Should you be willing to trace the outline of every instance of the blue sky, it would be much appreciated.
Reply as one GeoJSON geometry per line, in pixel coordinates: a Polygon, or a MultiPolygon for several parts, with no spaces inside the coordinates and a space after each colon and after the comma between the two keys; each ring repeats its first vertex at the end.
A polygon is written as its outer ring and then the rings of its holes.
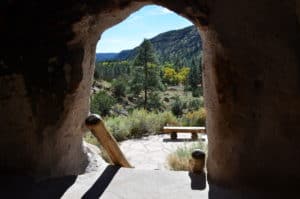
{"type": "Polygon", "coordinates": [[[122,22],[105,31],[102,35],[100,40],[97,45],[96,52],[119,52],[126,49],[131,49],[137,46],[142,42],[144,38],[152,38],[160,33],[165,32],[171,30],[180,29],[192,25],[192,23],[186,19],[165,8],[160,6],[150,5],[142,8],[136,12],[131,14],[129,17],[122,22]]]}

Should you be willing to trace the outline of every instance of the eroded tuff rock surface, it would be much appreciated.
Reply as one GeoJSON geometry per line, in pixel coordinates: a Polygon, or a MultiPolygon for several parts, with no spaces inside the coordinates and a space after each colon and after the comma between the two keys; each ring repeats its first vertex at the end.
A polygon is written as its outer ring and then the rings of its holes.
{"type": "Polygon", "coordinates": [[[0,143],[1,157],[0,171],[7,173],[41,176],[57,176],[81,173],[87,165],[87,159],[82,148],[82,136],[84,132],[83,122],[88,113],[89,106],[88,102],[94,67],[95,46],[102,32],[111,26],[121,21],[131,13],[145,4],[145,2],[125,1],[47,1],[40,3],[33,1],[24,2],[20,1],[1,1],[1,18],[0,23],[1,31],[0,68],[0,75],[1,139],[0,143]],[[6,150],[17,155],[6,154],[6,150]]]}
{"type": "Polygon", "coordinates": [[[88,99],[94,67],[94,57],[96,42],[104,30],[121,21],[134,11],[147,3],[156,3],[171,9],[193,21],[200,28],[204,49],[204,74],[205,96],[208,113],[207,125],[209,140],[208,175],[211,182],[238,188],[257,188],[265,187],[272,190],[285,185],[292,186],[299,182],[300,174],[299,144],[300,104],[300,82],[299,64],[300,44],[300,8],[298,0],[230,0],[226,1],[218,0],[213,1],[201,0],[171,0],[135,1],[131,0],[81,1],[68,0],[39,2],[31,0],[27,1],[5,0],[0,3],[0,111],[1,138],[0,143],[0,172],[5,173],[14,173],[37,176],[58,176],[83,172],[87,164],[87,159],[82,148],[83,122],[88,113],[88,99]]]}

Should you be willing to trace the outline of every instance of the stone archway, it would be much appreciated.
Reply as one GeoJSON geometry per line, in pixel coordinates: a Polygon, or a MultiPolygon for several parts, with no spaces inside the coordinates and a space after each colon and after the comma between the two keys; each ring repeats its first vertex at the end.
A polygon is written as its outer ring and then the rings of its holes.
{"type": "Polygon", "coordinates": [[[17,173],[24,175],[60,176],[81,173],[86,164],[86,160],[81,143],[84,119],[88,113],[88,98],[94,66],[94,53],[99,34],[109,27],[119,22],[138,8],[148,3],[160,4],[188,18],[200,28],[204,46],[204,64],[205,96],[208,113],[207,123],[209,138],[209,148],[208,171],[211,182],[238,188],[260,188],[265,187],[273,190],[286,184],[295,185],[299,182],[300,174],[299,148],[297,144],[300,118],[299,87],[299,62],[298,58],[300,42],[299,25],[299,10],[295,0],[284,2],[279,0],[225,1],[203,1],[155,0],[151,1],[135,0],[127,0],[76,2],[66,1],[48,1],[44,3],[8,1],[1,3],[1,21],[0,77],[1,137],[0,144],[1,172],[17,173]],[[274,163],[274,160],[281,160],[283,164],[274,163]]]}

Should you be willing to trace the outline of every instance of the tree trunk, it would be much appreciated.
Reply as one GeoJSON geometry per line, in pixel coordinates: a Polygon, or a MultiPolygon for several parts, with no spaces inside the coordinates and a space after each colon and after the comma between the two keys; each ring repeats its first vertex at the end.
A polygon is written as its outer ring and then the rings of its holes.
{"type": "Polygon", "coordinates": [[[148,102],[147,95],[148,95],[147,88],[145,88],[144,93],[144,109],[147,109],[147,100],[148,102]]]}
{"type": "Polygon", "coordinates": [[[145,59],[144,66],[145,77],[144,88],[144,109],[147,109],[148,93],[148,67],[147,62],[146,49],[144,52],[144,61],[145,59]]]}

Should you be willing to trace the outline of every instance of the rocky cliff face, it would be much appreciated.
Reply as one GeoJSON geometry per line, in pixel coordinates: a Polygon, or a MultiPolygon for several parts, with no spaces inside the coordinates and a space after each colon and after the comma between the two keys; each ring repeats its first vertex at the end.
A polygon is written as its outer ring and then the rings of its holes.
{"type": "Polygon", "coordinates": [[[106,29],[119,22],[134,11],[147,3],[154,3],[162,5],[190,19],[200,30],[203,41],[205,99],[208,112],[207,125],[209,140],[208,175],[211,182],[240,189],[263,189],[276,190],[285,186],[293,187],[299,183],[300,174],[299,145],[300,113],[299,54],[300,50],[299,5],[298,1],[264,0],[193,1],[171,0],[135,1],[131,0],[97,1],[75,1],[69,0],[36,2],[30,0],[25,2],[19,1],[2,1],[0,9],[0,44],[0,124],[1,128],[0,151],[0,172],[5,173],[14,173],[37,176],[57,176],[82,173],[88,162],[82,148],[83,122],[88,113],[88,101],[94,67],[95,47],[100,34],[106,29]]]}

